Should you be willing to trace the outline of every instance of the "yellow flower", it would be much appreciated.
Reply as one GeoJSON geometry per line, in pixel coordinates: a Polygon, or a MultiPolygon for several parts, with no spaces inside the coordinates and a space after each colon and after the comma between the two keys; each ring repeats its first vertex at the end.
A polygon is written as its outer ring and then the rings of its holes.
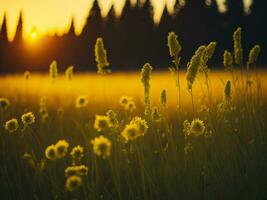
{"type": "Polygon", "coordinates": [[[76,100],[75,106],[77,107],[75,108],[79,108],[86,107],[88,103],[88,100],[86,96],[78,96],[76,100]]]}
{"type": "Polygon", "coordinates": [[[102,136],[96,137],[92,140],[91,141],[91,142],[93,146],[93,150],[96,155],[102,157],[104,159],[110,156],[111,152],[111,145],[112,145],[110,140],[101,135],[102,136]]]}
{"type": "Polygon", "coordinates": [[[10,105],[10,103],[8,99],[4,98],[0,98],[0,109],[6,110],[10,105]]]}
{"type": "Polygon", "coordinates": [[[139,117],[135,117],[131,120],[130,124],[132,125],[136,125],[141,135],[145,135],[146,131],[147,133],[148,126],[146,121],[139,117]]]}
{"type": "Polygon", "coordinates": [[[84,165],[80,165],[78,166],[70,166],[65,169],[65,175],[67,176],[71,176],[75,175],[80,176],[84,176],[88,174],[88,167],[87,167],[84,165]]]}
{"type": "Polygon", "coordinates": [[[76,190],[81,186],[82,182],[82,181],[81,177],[74,175],[72,176],[71,176],[67,178],[65,186],[68,191],[72,192],[76,190]]]}
{"type": "Polygon", "coordinates": [[[56,157],[60,159],[61,158],[63,158],[66,154],[68,150],[69,144],[66,140],[60,140],[56,143],[55,147],[56,149],[56,157]]]}
{"type": "Polygon", "coordinates": [[[129,102],[133,100],[133,98],[126,96],[122,96],[120,99],[120,103],[122,106],[126,106],[129,102]]]}
{"type": "Polygon", "coordinates": [[[45,151],[45,155],[47,159],[52,160],[56,160],[57,156],[56,155],[56,150],[55,145],[51,144],[53,145],[48,146],[45,151]]]}
{"type": "Polygon", "coordinates": [[[15,132],[19,127],[19,125],[17,119],[14,118],[6,122],[4,126],[7,131],[11,133],[15,132]]]}
{"type": "Polygon", "coordinates": [[[125,109],[131,111],[129,112],[134,112],[132,111],[136,109],[136,106],[134,101],[133,101],[132,101],[128,102],[128,103],[125,107],[125,109]]]}
{"type": "Polygon", "coordinates": [[[74,160],[79,161],[84,155],[84,151],[83,146],[82,148],[79,144],[78,146],[74,147],[71,152],[70,154],[74,160]]]}
{"type": "Polygon", "coordinates": [[[108,116],[100,115],[96,115],[96,118],[94,124],[94,128],[97,129],[98,132],[104,131],[108,129],[108,128],[112,126],[111,121],[110,123],[110,118],[108,116]]]}
{"type": "Polygon", "coordinates": [[[32,112],[28,112],[28,113],[22,115],[21,119],[22,119],[23,124],[29,125],[34,123],[35,121],[35,117],[33,113],[32,112]]]}
{"type": "Polygon", "coordinates": [[[205,126],[203,121],[197,118],[195,119],[191,122],[190,131],[190,133],[195,134],[193,135],[198,136],[203,135],[203,134],[205,130],[205,126]]]}
{"type": "Polygon", "coordinates": [[[122,137],[124,138],[126,142],[135,140],[136,139],[141,136],[142,136],[137,125],[135,124],[128,124],[128,126],[127,124],[125,128],[121,133],[122,137]]]}

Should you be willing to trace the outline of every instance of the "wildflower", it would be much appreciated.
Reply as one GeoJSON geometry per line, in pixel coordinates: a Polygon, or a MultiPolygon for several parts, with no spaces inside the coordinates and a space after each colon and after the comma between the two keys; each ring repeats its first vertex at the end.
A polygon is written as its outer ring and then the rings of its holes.
{"type": "Polygon", "coordinates": [[[54,61],[50,64],[50,69],[49,70],[50,76],[52,80],[53,81],[54,81],[58,74],[57,63],[58,62],[54,61]]]}
{"type": "Polygon", "coordinates": [[[191,133],[196,136],[199,136],[203,134],[205,130],[205,126],[203,121],[199,119],[194,119],[191,123],[190,129],[190,133],[191,133]]]}
{"type": "Polygon", "coordinates": [[[133,100],[133,98],[126,96],[122,96],[120,99],[120,103],[122,106],[126,106],[129,102],[133,100]]]}
{"type": "Polygon", "coordinates": [[[233,65],[233,58],[231,52],[230,52],[226,50],[225,49],[223,56],[223,63],[225,68],[231,70],[233,65]]]}
{"type": "Polygon", "coordinates": [[[239,65],[241,65],[243,61],[243,51],[241,43],[241,31],[242,31],[240,27],[238,28],[237,28],[233,35],[234,45],[234,55],[235,63],[239,65]]]}
{"type": "Polygon", "coordinates": [[[249,55],[248,66],[255,64],[256,60],[257,61],[260,51],[261,50],[260,45],[255,45],[250,51],[249,55]]]}
{"type": "Polygon", "coordinates": [[[81,176],[84,176],[88,174],[88,167],[87,167],[84,165],[79,165],[81,166],[77,166],[77,174],[81,176]]]}
{"type": "Polygon", "coordinates": [[[113,128],[117,128],[119,125],[119,123],[117,113],[112,110],[108,110],[108,112],[106,113],[110,120],[109,119],[111,127],[113,128]]]}
{"type": "Polygon", "coordinates": [[[88,104],[88,100],[86,96],[78,96],[76,100],[75,106],[77,107],[75,108],[79,108],[86,107],[88,104]]]}
{"type": "Polygon", "coordinates": [[[60,140],[56,143],[55,147],[56,151],[56,157],[60,159],[64,157],[66,154],[68,150],[69,144],[66,140],[60,140]]]}
{"type": "Polygon", "coordinates": [[[126,142],[135,140],[137,138],[141,136],[141,134],[139,130],[139,127],[135,124],[130,124],[126,125],[125,129],[121,132],[121,136],[125,139],[126,142]]]}
{"type": "Polygon", "coordinates": [[[134,101],[133,101],[132,101],[128,102],[128,103],[125,107],[125,109],[131,111],[129,112],[134,112],[132,111],[136,109],[136,106],[134,101]]]}
{"type": "Polygon", "coordinates": [[[135,117],[131,120],[130,124],[135,125],[137,126],[139,131],[142,136],[145,135],[146,131],[147,133],[148,126],[146,121],[139,117],[135,117]]]}
{"type": "Polygon", "coordinates": [[[30,71],[25,71],[23,77],[24,75],[24,79],[27,80],[30,78],[30,71]]]}
{"type": "Polygon", "coordinates": [[[6,122],[4,126],[7,131],[11,133],[15,132],[19,127],[19,125],[17,119],[14,118],[6,122]]]}
{"type": "Polygon", "coordinates": [[[83,147],[82,147],[79,145],[74,147],[73,148],[70,154],[74,160],[79,161],[84,155],[84,151],[83,147]]]}
{"type": "Polygon", "coordinates": [[[35,117],[33,113],[32,112],[28,112],[28,113],[22,115],[21,119],[22,119],[23,124],[28,125],[30,125],[34,123],[35,121],[35,117]]]}
{"type": "Polygon", "coordinates": [[[165,89],[163,91],[162,89],[161,96],[161,103],[165,108],[167,104],[167,93],[165,89]]]}
{"type": "Polygon", "coordinates": [[[82,182],[82,181],[81,177],[74,175],[75,176],[71,176],[67,178],[65,186],[68,191],[72,192],[76,190],[81,186],[82,182]]]}
{"type": "Polygon", "coordinates": [[[153,121],[158,122],[161,120],[161,116],[157,108],[158,107],[154,107],[152,111],[152,117],[153,121]]]}
{"type": "Polygon", "coordinates": [[[5,110],[10,106],[10,103],[8,99],[4,98],[0,98],[0,109],[5,110]]]}
{"type": "Polygon", "coordinates": [[[107,67],[110,65],[108,61],[107,60],[107,53],[105,48],[104,47],[103,39],[101,38],[97,38],[95,46],[95,59],[97,63],[98,72],[99,74],[103,74],[110,73],[110,69],[107,67]]]}
{"type": "Polygon", "coordinates": [[[191,59],[188,65],[187,70],[186,78],[188,83],[188,87],[190,91],[192,88],[192,86],[198,73],[199,69],[201,65],[201,59],[203,55],[203,51],[204,52],[206,47],[202,45],[202,46],[199,47],[191,59]]]}
{"type": "Polygon", "coordinates": [[[104,131],[108,129],[110,126],[111,128],[110,118],[108,116],[100,115],[96,115],[96,118],[94,124],[94,128],[97,129],[98,132],[104,131]]]}
{"type": "Polygon", "coordinates": [[[111,152],[111,145],[112,145],[110,140],[101,135],[102,136],[96,137],[92,140],[91,139],[91,143],[93,146],[93,150],[96,155],[102,157],[104,159],[110,156],[111,152]]]}
{"type": "Polygon", "coordinates": [[[80,176],[84,176],[88,174],[88,167],[87,167],[84,165],[80,165],[78,166],[70,166],[65,169],[65,176],[67,176],[67,177],[75,175],[80,176]]]}
{"type": "Polygon", "coordinates": [[[182,49],[180,44],[178,40],[177,41],[178,36],[173,32],[170,32],[168,35],[168,44],[170,56],[173,57],[178,56],[179,52],[180,54],[181,49],[182,49]]]}
{"type": "Polygon", "coordinates": [[[224,91],[224,95],[225,99],[226,102],[230,102],[231,100],[231,82],[228,80],[226,83],[224,91]]]}
{"type": "Polygon", "coordinates": [[[57,156],[56,153],[56,149],[55,145],[51,144],[53,145],[48,146],[45,151],[45,155],[47,159],[52,160],[56,160],[57,156]]]}

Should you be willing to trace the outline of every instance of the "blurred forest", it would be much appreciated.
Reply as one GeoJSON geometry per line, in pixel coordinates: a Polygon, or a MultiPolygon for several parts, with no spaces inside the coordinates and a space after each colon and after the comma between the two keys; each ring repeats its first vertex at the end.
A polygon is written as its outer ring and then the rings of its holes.
{"type": "Polygon", "coordinates": [[[267,17],[266,0],[254,0],[249,13],[244,13],[243,0],[227,0],[227,12],[223,13],[218,12],[218,7],[215,0],[211,0],[209,7],[204,0],[187,0],[185,6],[181,7],[177,4],[175,15],[170,16],[165,8],[162,18],[158,26],[153,23],[151,6],[148,1],[142,6],[131,7],[128,0],[120,18],[116,18],[112,10],[106,18],[101,18],[100,11],[96,1],[88,17],[86,25],[81,35],[77,36],[75,34],[73,20],[68,33],[62,36],[46,36],[42,38],[41,46],[33,50],[27,47],[22,38],[23,22],[23,13],[21,12],[16,34],[13,42],[8,42],[7,36],[6,17],[4,19],[0,34],[0,73],[8,73],[21,72],[26,70],[37,71],[46,71],[52,60],[57,60],[59,65],[59,69],[63,70],[70,65],[74,65],[77,71],[96,70],[94,59],[94,45],[97,37],[101,36],[104,40],[112,70],[132,70],[139,69],[145,62],[149,62],[157,69],[167,69],[171,62],[168,54],[167,41],[168,32],[175,31],[179,36],[179,40],[183,48],[181,53],[183,67],[187,62],[195,50],[199,45],[214,41],[218,43],[215,55],[211,63],[211,67],[216,68],[222,67],[222,54],[225,49],[232,51],[232,33],[239,26],[243,28],[242,38],[246,58],[249,50],[255,44],[260,44],[262,48],[262,53],[259,59],[259,65],[263,66],[267,64],[266,56],[267,42],[267,17]]]}

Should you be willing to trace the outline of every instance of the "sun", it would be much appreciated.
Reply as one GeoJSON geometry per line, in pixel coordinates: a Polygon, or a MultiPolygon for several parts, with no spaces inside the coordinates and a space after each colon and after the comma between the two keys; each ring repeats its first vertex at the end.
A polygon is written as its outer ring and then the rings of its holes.
{"type": "Polygon", "coordinates": [[[29,33],[27,38],[28,42],[34,43],[35,42],[39,39],[39,33],[38,32],[34,27],[30,33],[29,33]]]}

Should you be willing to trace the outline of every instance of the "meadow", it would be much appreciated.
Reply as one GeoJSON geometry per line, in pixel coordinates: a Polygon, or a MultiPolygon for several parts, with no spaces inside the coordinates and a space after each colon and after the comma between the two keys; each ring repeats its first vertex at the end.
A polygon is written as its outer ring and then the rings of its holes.
{"type": "Polygon", "coordinates": [[[156,71],[148,62],[141,67],[139,72],[123,72],[109,73],[106,51],[101,40],[96,41],[96,58],[98,73],[75,73],[75,68],[70,67],[64,72],[58,71],[56,62],[51,63],[48,74],[36,74],[28,72],[0,77],[0,101],[1,121],[0,136],[0,183],[1,199],[212,199],[267,199],[267,145],[266,130],[267,116],[266,112],[267,102],[264,92],[267,88],[267,71],[256,68],[256,61],[260,50],[258,44],[250,51],[248,60],[244,66],[241,48],[241,29],[237,29],[234,35],[234,54],[226,51],[223,56],[224,70],[209,70],[208,62],[216,48],[216,43],[212,42],[208,45],[199,47],[188,64],[186,72],[180,69],[180,55],[181,47],[174,32],[169,34],[168,43],[172,64],[168,71],[156,71]]]}

